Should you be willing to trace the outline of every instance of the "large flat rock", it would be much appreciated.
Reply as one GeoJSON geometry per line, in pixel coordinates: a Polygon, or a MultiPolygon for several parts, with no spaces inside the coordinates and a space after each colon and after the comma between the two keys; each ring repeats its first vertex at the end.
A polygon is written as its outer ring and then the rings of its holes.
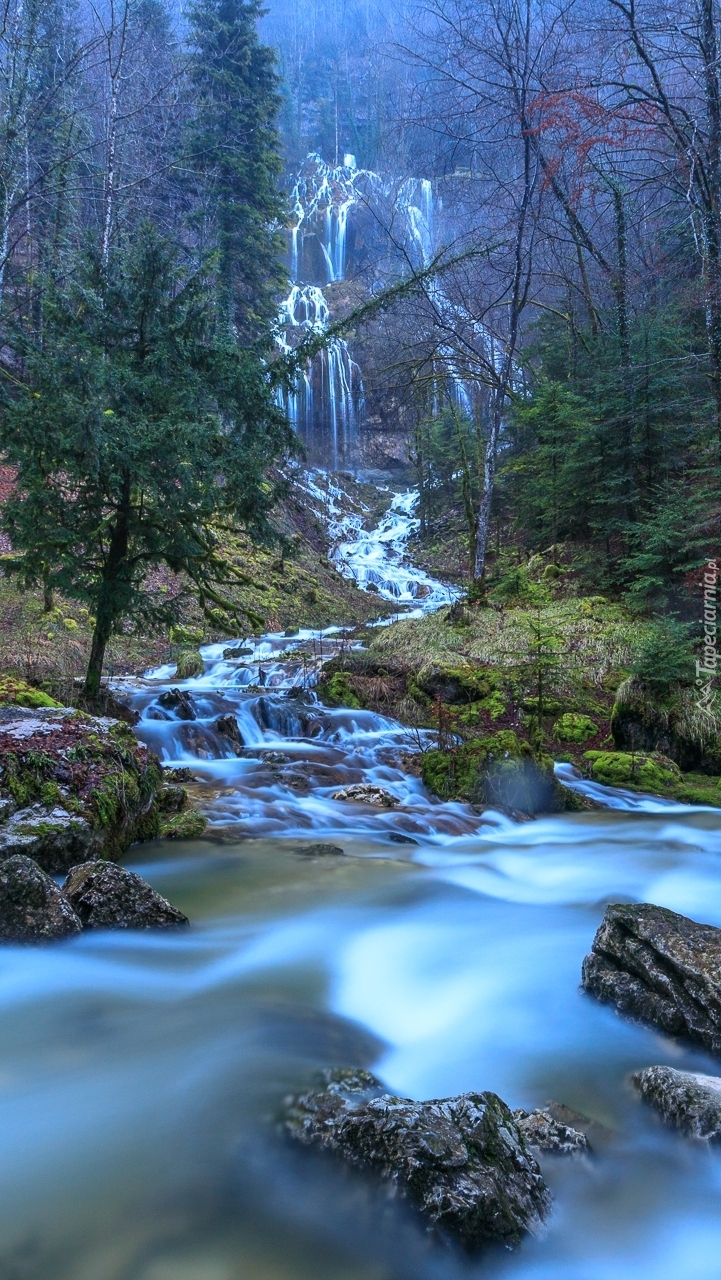
{"type": "Polygon", "coordinates": [[[585,990],[628,1016],[650,1024],[669,1034],[685,1036],[702,1044],[714,1053],[721,1053],[721,929],[693,921],[668,909],[649,904],[617,904],[608,907],[593,942],[591,952],[583,961],[582,982],[585,990]]]}

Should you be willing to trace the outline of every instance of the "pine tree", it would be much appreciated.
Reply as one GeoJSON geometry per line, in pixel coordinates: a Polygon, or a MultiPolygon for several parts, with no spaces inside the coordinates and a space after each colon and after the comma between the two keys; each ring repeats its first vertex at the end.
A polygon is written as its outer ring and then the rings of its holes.
{"type": "Polygon", "coordinates": [[[224,559],[218,549],[218,523],[242,524],[260,538],[268,532],[268,513],[275,496],[267,468],[292,445],[292,432],[274,401],[261,357],[217,337],[210,292],[202,275],[183,272],[176,251],[147,224],[137,230],[133,249],[116,250],[107,266],[91,258],[68,288],[48,286],[43,299],[43,345],[18,334],[26,390],[6,396],[0,421],[0,452],[18,472],[15,488],[1,515],[14,551],[3,563],[25,586],[55,588],[86,603],[96,619],[85,689],[90,697],[98,691],[107,641],[124,620],[174,621],[174,606],[147,588],[148,570],[160,564],[187,575],[214,621],[238,622],[221,584],[244,581],[242,572],[224,559]]]}
{"type": "Polygon", "coordinates": [[[198,95],[186,138],[186,160],[197,195],[195,219],[203,225],[217,253],[219,322],[245,342],[257,339],[259,324],[267,326],[275,315],[278,295],[286,278],[280,261],[283,245],[278,231],[285,219],[285,204],[277,186],[282,167],[276,123],[281,101],[274,51],[259,42],[256,24],[263,11],[259,0],[200,0],[191,11],[191,75],[198,95]]]}

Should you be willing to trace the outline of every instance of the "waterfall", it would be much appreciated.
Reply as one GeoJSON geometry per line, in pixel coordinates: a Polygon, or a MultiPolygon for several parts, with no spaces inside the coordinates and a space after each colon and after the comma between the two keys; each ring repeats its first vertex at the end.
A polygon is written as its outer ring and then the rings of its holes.
{"type": "MultiPolygon", "coordinates": [[[[328,165],[318,153],[310,153],[301,167],[291,193],[291,221],[289,229],[289,261],[292,286],[278,313],[277,343],[287,353],[308,333],[325,333],[331,321],[330,308],[324,290],[347,279],[349,218],[355,206],[381,198],[402,222],[406,250],[419,267],[431,262],[434,251],[434,192],[430,179],[407,178],[399,183],[357,166],[356,157],[348,152],[340,165],[328,165]]],[[[344,340],[334,337],[301,374],[295,390],[282,399],[290,421],[314,460],[336,468],[351,463],[357,450],[364,409],[364,392],[361,371],[344,340]]]]}

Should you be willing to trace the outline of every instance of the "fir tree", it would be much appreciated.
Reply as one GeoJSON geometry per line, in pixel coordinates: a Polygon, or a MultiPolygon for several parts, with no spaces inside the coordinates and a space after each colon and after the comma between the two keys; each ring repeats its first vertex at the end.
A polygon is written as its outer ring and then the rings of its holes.
{"type": "Polygon", "coordinates": [[[259,42],[256,24],[263,11],[259,0],[200,0],[191,11],[192,76],[198,96],[186,139],[187,163],[200,196],[198,218],[205,223],[218,254],[218,307],[221,322],[244,342],[258,337],[258,325],[268,325],[275,314],[278,294],[286,277],[281,265],[282,242],[278,231],[287,211],[277,183],[282,167],[276,123],[281,101],[274,51],[259,42]]]}
{"type": "Polygon", "coordinates": [[[147,587],[148,570],[160,564],[187,575],[214,621],[232,624],[235,611],[221,585],[244,580],[241,571],[224,560],[218,549],[218,528],[225,519],[264,537],[275,492],[267,477],[268,466],[292,445],[292,432],[274,402],[261,357],[217,337],[209,292],[202,275],[188,275],[178,264],[176,252],[147,225],[138,230],[134,249],[112,255],[107,269],[91,259],[76,283],[44,293],[43,347],[19,336],[26,390],[6,400],[0,422],[0,452],[17,471],[16,487],[1,516],[14,553],[3,562],[27,586],[43,585],[85,602],[96,619],[85,689],[90,697],[98,691],[107,641],[124,620],[173,621],[173,609],[147,587]]]}

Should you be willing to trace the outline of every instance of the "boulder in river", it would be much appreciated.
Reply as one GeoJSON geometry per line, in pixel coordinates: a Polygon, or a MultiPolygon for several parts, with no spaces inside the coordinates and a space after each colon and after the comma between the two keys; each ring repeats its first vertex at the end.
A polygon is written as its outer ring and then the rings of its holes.
{"type": "Polygon", "coordinates": [[[159,705],[165,709],[173,711],[178,719],[187,720],[195,720],[196,716],[191,697],[187,690],[181,690],[174,687],[163,692],[157,699],[159,705]]]}
{"type": "Polygon", "coordinates": [[[132,841],[157,834],[158,820],[154,803],[162,779],[159,763],[125,723],[67,708],[32,708],[0,706],[0,860],[19,854],[29,855],[47,872],[57,875],[88,856],[119,857],[132,841]]]}
{"type": "Polygon", "coordinates": [[[493,1092],[469,1093],[452,1098],[420,1102],[383,1093],[382,1084],[366,1071],[345,1069],[323,1072],[323,1088],[287,1100],[283,1125],[288,1136],[307,1145],[316,1145],[376,1174],[389,1184],[389,1189],[412,1203],[433,1228],[473,1250],[493,1241],[514,1246],[526,1232],[539,1233],[550,1207],[550,1196],[539,1169],[509,1108],[493,1092]]]}
{"type": "Polygon", "coordinates": [[[583,961],[582,980],[584,989],[604,1002],[612,1004],[622,1013],[651,1024],[672,1035],[683,1035],[701,1043],[714,1053],[721,1053],[721,929],[693,921],[668,909],[649,904],[616,904],[608,907],[592,944],[592,951],[583,961]]]}
{"type": "Polygon", "coordinates": [[[537,1109],[530,1112],[520,1109],[512,1111],[515,1121],[528,1146],[542,1152],[563,1155],[587,1154],[591,1149],[589,1141],[586,1134],[557,1119],[549,1110],[537,1109]]]}
{"type": "Polygon", "coordinates": [[[0,864],[0,940],[9,943],[31,943],[52,941],[80,934],[81,922],[70,904],[58,888],[54,880],[41,869],[32,858],[22,855],[14,855],[0,864]]]}
{"type": "Polygon", "coordinates": [[[399,802],[393,794],[381,787],[370,783],[357,783],[344,788],[334,793],[332,798],[336,800],[365,803],[378,807],[391,808],[397,806],[399,802]]]}
{"type": "Polygon", "coordinates": [[[644,1100],[656,1109],[665,1121],[688,1136],[715,1141],[721,1140],[721,1077],[681,1071],[665,1066],[653,1066],[634,1074],[631,1078],[644,1100]]]}
{"type": "Polygon", "coordinates": [[[163,928],[189,924],[187,917],[168,902],[137,874],[108,861],[96,860],[72,867],[62,887],[62,892],[86,929],[99,928],[113,928],[136,929],[163,928]]]}
{"type": "Polygon", "coordinates": [[[237,749],[242,748],[244,744],[237,718],[231,714],[227,714],[218,718],[215,724],[216,733],[225,738],[237,749]]]}

